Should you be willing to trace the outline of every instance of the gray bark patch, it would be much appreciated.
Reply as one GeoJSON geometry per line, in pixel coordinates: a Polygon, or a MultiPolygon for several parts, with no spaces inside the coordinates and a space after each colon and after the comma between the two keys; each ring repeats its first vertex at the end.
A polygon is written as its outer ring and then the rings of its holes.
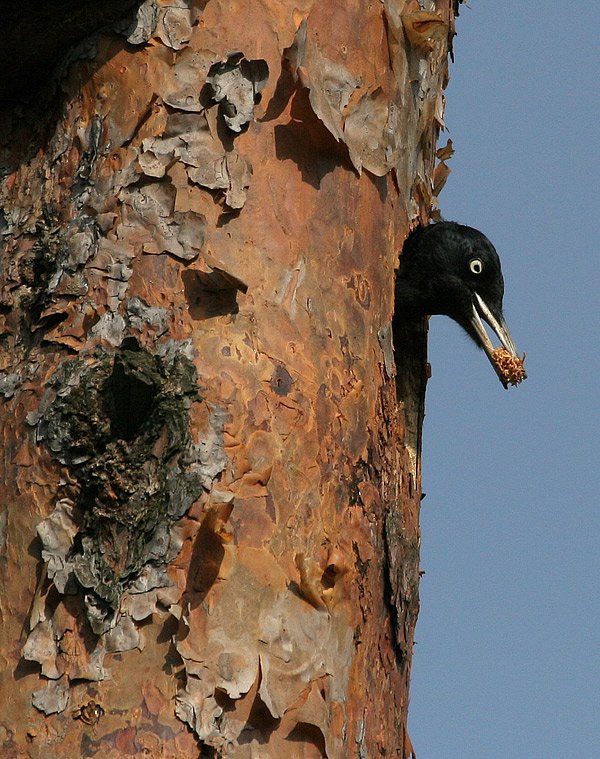
{"type": "Polygon", "coordinates": [[[49,448],[53,457],[68,469],[76,533],[58,545],[43,522],[38,531],[46,554],[60,560],[62,586],[83,589],[88,618],[96,635],[112,627],[122,593],[135,582],[146,565],[164,565],[176,555],[178,547],[171,539],[170,528],[202,493],[206,466],[200,454],[201,445],[191,440],[188,409],[199,400],[195,365],[181,351],[171,350],[160,356],[140,347],[134,338],[126,338],[115,352],[100,350],[93,364],[79,359],[63,364],[51,379],[37,415],[37,438],[49,448]]]}
{"type": "Polygon", "coordinates": [[[260,92],[267,84],[269,72],[267,62],[261,59],[253,60],[247,60],[242,53],[231,53],[225,62],[215,63],[209,70],[206,81],[211,89],[214,101],[221,104],[221,111],[226,124],[233,132],[240,132],[242,128],[253,119],[254,107],[260,100],[260,92]]]}

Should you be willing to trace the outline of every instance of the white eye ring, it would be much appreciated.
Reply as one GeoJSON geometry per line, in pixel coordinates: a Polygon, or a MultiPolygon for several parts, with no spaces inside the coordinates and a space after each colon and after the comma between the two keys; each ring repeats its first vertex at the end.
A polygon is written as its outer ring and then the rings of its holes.
{"type": "Polygon", "coordinates": [[[476,258],[469,261],[469,268],[472,273],[478,275],[482,273],[483,269],[483,263],[480,259],[476,258]]]}

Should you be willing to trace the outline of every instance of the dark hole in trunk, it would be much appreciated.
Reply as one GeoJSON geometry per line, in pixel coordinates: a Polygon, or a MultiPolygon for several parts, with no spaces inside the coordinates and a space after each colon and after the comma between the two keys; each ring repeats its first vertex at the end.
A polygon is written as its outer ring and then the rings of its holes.
{"type": "Polygon", "coordinates": [[[112,373],[105,383],[104,391],[105,407],[110,420],[112,437],[130,442],[136,437],[145,421],[150,417],[155,406],[157,394],[156,382],[144,372],[143,362],[137,363],[128,356],[129,351],[125,351],[121,354],[116,356],[112,373]]]}

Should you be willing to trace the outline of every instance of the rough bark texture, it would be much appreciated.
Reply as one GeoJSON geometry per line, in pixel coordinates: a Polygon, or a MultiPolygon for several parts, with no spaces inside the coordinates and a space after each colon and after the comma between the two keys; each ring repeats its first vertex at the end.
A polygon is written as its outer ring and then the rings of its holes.
{"type": "Polygon", "coordinates": [[[230,756],[235,757],[410,756],[406,725],[413,636],[418,611],[420,443],[425,377],[425,328],[408,335],[397,324],[392,348],[394,270],[409,226],[434,211],[434,165],[454,16],[453,2],[298,2],[146,0],[132,18],[87,40],[69,55],[39,95],[2,113],[2,233],[1,331],[2,457],[0,739],[6,757],[230,756]]]}

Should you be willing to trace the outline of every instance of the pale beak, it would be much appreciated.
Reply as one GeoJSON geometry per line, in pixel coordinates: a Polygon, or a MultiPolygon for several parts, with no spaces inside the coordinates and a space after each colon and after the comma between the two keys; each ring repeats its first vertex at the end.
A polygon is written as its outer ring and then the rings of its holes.
{"type": "Polygon", "coordinates": [[[482,298],[475,291],[474,296],[473,312],[471,319],[471,323],[480,339],[481,344],[493,367],[505,388],[508,386],[497,365],[492,356],[495,349],[482,322],[482,318],[486,321],[500,341],[502,345],[517,361],[519,358],[515,345],[502,314],[495,316],[482,298]]]}

